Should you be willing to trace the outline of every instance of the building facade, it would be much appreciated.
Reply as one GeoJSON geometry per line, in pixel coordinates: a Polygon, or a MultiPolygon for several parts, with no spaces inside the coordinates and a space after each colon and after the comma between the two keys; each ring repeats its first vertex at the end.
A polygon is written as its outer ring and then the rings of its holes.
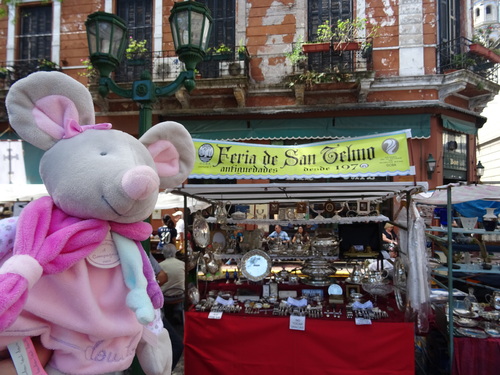
{"type": "MultiPolygon", "coordinates": [[[[199,66],[196,88],[190,93],[183,89],[168,97],[158,99],[153,108],[153,123],[172,119],[184,124],[195,138],[235,140],[268,144],[292,144],[370,135],[411,128],[411,160],[416,169],[416,180],[429,182],[430,188],[447,182],[476,181],[476,136],[486,119],[480,113],[499,91],[497,63],[472,50],[474,9],[470,1],[449,1],[407,0],[386,2],[381,0],[202,0],[211,9],[214,23],[207,56],[199,66]],[[326,21],[332,26],[345,19],[362,20],[363,27],[358,27],[357,48],[350,50],[332,43],[325,52],[302,53],[302,42],[318,40],[318,27],[326,21]],[[431,154],[437,162],[435,171],[428,174],[427,163],[431,154]],[[222,57],[223,45],[229,47],[230,55],[222,57]]],[[[25,75],[54,63],[56,68],[87,85],[93,94],[98,122],[110,122],[116,128],[137,136],[139,104],[112,94],[105,98],[99,96],[93,75],[85,61],[88,57],[85,21],[88,15],[99,10],[117,14],[125,20],[130,36],[138,40],[146,40],[150,53],[145,66],[136,66],[126,59],[113,75],[120,86],[128,89],[144,69],[150,69],[154,83],[160,85],[173,81],[183,68],[175,54],[168,19],[174,0],[72,0],[40,2],[22,0],[4,8],[6,16],[0,20],[0,66],[5,67],[0,98],[4,98],[11,84],[25,75]]],[[[3,139],[16,136],[9,130],[5,109],[1,115],[0,131],[3,139]]],[[[30,180],[37,183],[35,173],[30,180]]],[[[393,177],[397,181],[409,177],[393,177]]]]}
{"type": "MultiPolygon", "coordinates": [[[[478,159],[484,167],[485,171],[481,181],[490,184],[500,184],[500,165],[498,161],[499,156],[498,152],[500,144],[500,132],[498,114],[500,111],[500,95],[497,95],[494,100],[489,103],[482,114],[488,120],[478,132],[477,146],[478,150],[477,155],[478,159]]],[[[474,26],[475,30],[488,30],[492,40],[498,41],[500,37],[500,2],[497,0],[491,0],[487,1],[474,1],[474,26]]]]}

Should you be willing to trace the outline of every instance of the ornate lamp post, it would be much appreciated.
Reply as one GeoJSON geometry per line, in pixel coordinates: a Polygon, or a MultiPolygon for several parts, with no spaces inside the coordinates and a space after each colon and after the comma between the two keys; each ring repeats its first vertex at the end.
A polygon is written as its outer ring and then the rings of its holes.
{"type": "Polygon", "coordinates": [[[205,5],[192,1],[176,2],[171,10],[170,21],[175,48],[181,62],[185,64],[186,70],[180,73],[176,80],[164,87],[157,87],[151,79],[151,73],[145,70],[141,75],[140,80],[133,82],[132,89],[127,90],[119,87],[110,76],[122,60],[127,44],[127,29],[124,21],[116,15],[103,12],[97,12],[89,15],[85,23],[86,27],[91,64],[98,69],[100,74],[99,87],[99,94],[104,97],[111,91],[122,97],[131,99],[140,104],[139,137],[152,126],[152,104],[160,97],[172,95],[183,86],[190,92],[195,88],[194,73],[197,64],[203,60],[211,30],[212,22],[210,11],[205,5]]]}

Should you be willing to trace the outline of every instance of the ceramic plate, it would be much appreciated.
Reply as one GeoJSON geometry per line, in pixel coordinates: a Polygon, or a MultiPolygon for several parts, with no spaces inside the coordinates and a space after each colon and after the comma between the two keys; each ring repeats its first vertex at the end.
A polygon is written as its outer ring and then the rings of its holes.
{"type": "Polygon", "coordinates": [[[461,327],[459,328],[457,328],[457,332],[464,336],[476,338],[486,338],[489,336],[483,331],[478,329],[461,327]]]}

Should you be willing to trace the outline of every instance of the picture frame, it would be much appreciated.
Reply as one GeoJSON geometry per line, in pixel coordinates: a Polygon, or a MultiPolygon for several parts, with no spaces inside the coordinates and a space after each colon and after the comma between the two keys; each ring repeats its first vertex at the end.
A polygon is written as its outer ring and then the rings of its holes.
{"type": "Polygon", "coordinates": [[[279,209],[280,207],[279,202],[270,202],[269,207],[269,213],[271,216],[271,217],[276,214],[279,214],[279,209]]]}
{"type": "Polygon", "coordinates": [[[346,284],[345,287],[346,291],[345,292],[346,297],[350,297],[352,293],[360,293],[360,285],[354,284],[346,284]]]}
{"type": "Polygon", "coordinates": [[[370,212],[370,201],[366,200],[359,200],[361,201],[357,201],[357,214],[360,215],[368,215],[370,212]]]}

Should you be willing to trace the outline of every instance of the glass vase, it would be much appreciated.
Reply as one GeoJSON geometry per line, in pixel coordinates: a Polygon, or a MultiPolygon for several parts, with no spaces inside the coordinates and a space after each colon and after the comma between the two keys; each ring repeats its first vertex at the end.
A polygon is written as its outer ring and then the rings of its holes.
{"type": "Polygon", "coordinates": [[[494,212],[496,208],[492,207],[488,207],[487,209],[486,207],[486,213],[483,217],[483,228],[487,231],[494,231],[496,227],[498,219],[494,212]]]}

